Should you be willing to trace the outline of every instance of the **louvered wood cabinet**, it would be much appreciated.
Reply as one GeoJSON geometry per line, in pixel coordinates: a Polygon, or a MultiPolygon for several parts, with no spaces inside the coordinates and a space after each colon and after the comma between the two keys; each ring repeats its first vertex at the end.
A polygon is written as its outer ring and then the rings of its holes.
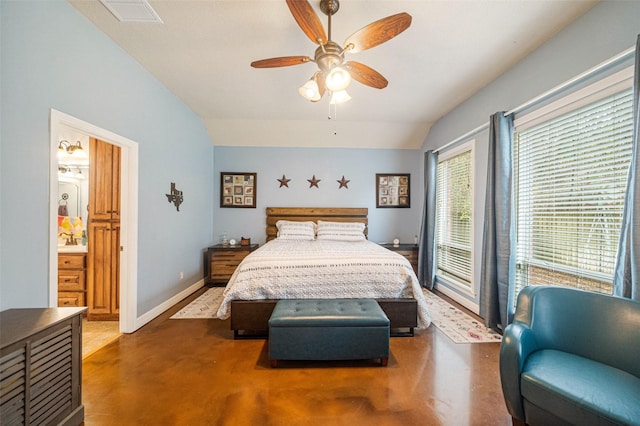
{"type": "Polygon", "coordinates": [[[84,420],[84,409],[81,396],[82,375],[81,366],[82,314],[87,308],[70,308],[59,308],[12,309],[0,312],[0,424],[5,426],[14,425],[81,425],[84,420]]]}

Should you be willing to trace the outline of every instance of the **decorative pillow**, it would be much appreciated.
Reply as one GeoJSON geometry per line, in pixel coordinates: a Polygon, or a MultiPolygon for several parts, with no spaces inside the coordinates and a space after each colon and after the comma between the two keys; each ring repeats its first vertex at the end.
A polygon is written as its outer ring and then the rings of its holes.
{"type": "Polygon", "coordinates": [[[364,234],[365,224],[357,222],[334,222],[320,221],[319,219],[317,227],[317,239],[344,241],[361,241],[366,239],[364,234]]]}
{"type": "Polygon", "coordinates": [[[305,222],[280,220],[276,224],[278,231],[277,238],[283,240],[314,240],[315,236],[316,226],[314,222],[310,221],[305,222]]]}

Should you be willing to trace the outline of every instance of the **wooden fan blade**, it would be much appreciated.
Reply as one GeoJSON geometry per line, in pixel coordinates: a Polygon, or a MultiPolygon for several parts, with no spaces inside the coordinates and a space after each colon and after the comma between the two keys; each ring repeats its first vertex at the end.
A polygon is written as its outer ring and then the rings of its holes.
{"type": "Polygon", "coordinates": [[[307,0],[285,0],[294,18],[302,30],[313,43],[323,45],[327,43],[327,37],[323,26],[319,18],[307,0]]]}
{"type": "Polygon", "coordinates": [[[384,89],[388,84],[388,80],[379,73],[373,69],[358,62],[350,61],[345,64],[352,78],[361,83],[368,86],[379,89],[384,89]]]}
{"type": "Polygon", "coordinates": [[[345,49],[353,53],[362,51],[374,47],[391,39],[406,30],[411,25],[412,17],[408,14],[404,12],[387,17],[374,22],[360,29],[347,38],[344,45],[345,49]]]}
{"type": "Polygon", "coordinates": [[[268,68],[290,66],[297,65],[308,62],[311,60],[308,56],[291,56],[287,57],[281,57],[265,59],[252,62],[251,66],[255,68],[268,68]]]}

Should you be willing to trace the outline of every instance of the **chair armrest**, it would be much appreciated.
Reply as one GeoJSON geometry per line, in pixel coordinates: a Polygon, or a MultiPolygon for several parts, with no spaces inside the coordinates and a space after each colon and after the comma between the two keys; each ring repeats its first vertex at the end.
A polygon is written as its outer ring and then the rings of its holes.
{"type": "Polygon", "coordinates": [[[523,323],[514,322],[505,329],[500,349],[500,375],[501,383],[506,405],[509,412],[514,418],[524,421],[524,412],[520,388],[520,379],[522,370],[527,357],[533,352],[539,349],[532,330],[523,323]]]}

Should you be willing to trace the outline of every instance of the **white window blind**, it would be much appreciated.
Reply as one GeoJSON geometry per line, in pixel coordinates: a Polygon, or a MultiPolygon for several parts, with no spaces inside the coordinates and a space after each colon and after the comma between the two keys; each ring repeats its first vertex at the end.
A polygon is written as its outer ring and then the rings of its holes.
{"type": "Polygon", "coordinates": [[[436,211],[437,248],[436,255],[436,275],[448,282],[470,290],[472,279],[472,214],[473,210],[472,183],[472,144],[468,144],[465,151],[454,156],[439,161],[437,170],[436,211]]]}
{"type": "Polygon", "coordinates": [[[569,286],[612,294],[613,272],[621,226],[628,169],[631,156],[632,120],[632,91],[627,89],[522,131],[516,128],[514,156],[514,181],[516,197],[516,232],[517,236],[516,263],[516,295],[524,287],[530,285],[548,284],[569,286]]]}

